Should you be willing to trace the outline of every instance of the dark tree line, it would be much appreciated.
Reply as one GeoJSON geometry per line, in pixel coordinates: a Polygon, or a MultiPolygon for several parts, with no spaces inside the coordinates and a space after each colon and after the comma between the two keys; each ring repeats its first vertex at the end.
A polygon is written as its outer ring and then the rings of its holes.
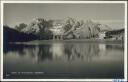
{"type": "Polygon", "coordinates": [[[18,31],[9,27],[10,26],[4,26],[3,29],[4,27],[3,31],[4,29],[3,33],[5,33],[3,35],[4,39],[3,37],[4,43],[9,42],[24,42],[34,40],[38,38],[38,37],[32,34],[28,34],[21,32],[18,31]]]}

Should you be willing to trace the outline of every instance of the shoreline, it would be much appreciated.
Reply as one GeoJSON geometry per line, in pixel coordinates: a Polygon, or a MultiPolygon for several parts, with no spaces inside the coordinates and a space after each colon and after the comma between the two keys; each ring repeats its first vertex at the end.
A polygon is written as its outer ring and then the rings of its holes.
{"type": "Polygon", "coordinates": [[[72,43],[70,44],[75,43],[92,43],[105,44],[124,44],[124,41],[122,40],[107,40],[93,39],[71,39],[69,40],[36,40],[25,42],[9,42],[9,44],[22,44],[33,45],[46,44],[59,43],[72,43]]]}

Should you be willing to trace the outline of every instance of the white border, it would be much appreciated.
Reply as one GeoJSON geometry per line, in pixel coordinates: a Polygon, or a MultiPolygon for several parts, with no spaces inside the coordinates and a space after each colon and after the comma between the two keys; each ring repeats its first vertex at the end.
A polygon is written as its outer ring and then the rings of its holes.
{"type": "Polygon", "coordinates": [[[72,4],[76,3],[80,3],[82,4],[89,3],[111,3],[109,4],[114,3],[124,3],[125,7],[125,41],[124,46],[125,44],[124,55],[124,73],[125,79],[124,77],[123,81],[127,81],[127,1],[1,1],[1,81],[112,81],[115,79],[3,79],[3,9],[4,11],[3,6],[3,4],[6,3],[68,3],[66,4],[70,3],[74,3],[72,4]]]}

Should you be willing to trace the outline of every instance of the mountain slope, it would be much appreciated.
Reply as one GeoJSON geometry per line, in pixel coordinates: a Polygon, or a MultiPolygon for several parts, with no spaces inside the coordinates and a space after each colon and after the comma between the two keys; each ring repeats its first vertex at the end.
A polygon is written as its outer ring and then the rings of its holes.
{"type": "Polygon", "coordinates": [[[18,31],[7,26],[2,27],[4,28],[4,35],[3,33],[4,38],[4,42],[22,42],[29,41],[37,39],[37,37],[36,36],[32,34],[28,34],[21,32],[18,31]]]}
{"type": "Polygon", "coordinates": [[[54,32],[54,28],[56,31],[58,27],[61,27],[61,30],[55,32],[59,32],[58,35],[60,34],[65,36],[64,37],[69,39],[76,38],[94,38],[98,37],[98,33],[104,31],[109,31],[112,29],[109,26],[102,24],[97,23],[91,20],[88,20],[84,22],[85,21],[81,20],[79,21],[73,18],[67,17],[69,18],[67,18],[63,20],[46,20],[43,18],[35,18],[28,26],[22,29],[21,28],[21,32],[23,32],[29,34],[33,34],[37,36],[41,39],[52,39],[52,36],[56,36],[57,33],[54,32]]]}

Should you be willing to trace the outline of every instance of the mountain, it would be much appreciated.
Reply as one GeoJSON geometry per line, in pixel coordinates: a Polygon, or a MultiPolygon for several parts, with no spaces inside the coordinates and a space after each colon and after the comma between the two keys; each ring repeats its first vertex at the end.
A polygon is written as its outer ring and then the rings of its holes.
{"type": "Polygon", "coordinates": [[[52,25],[53,21],[51,20],[46,20],[42,18],[37,18],[33,19],[31,23],[25,28],[20,31],[28,34],[33,34],[37,36],[38,37],[40,38],[38,39],[51,39],[52,37],[52,32],[48,29],[52,27],[52,25]]]}
{"type": "Polygon", "coordinates": [[[56,35],[55,31],[56,32],[59,32],[58,34],[59,36],[59,34],[65,36],[63,37],[68,39],[79,38],[94,38],[98,37],[98,33],[104,31],[111,31],[111,28],[108,26],[103,24],[97,23],[91,20],[88,20],[84,22],[83,20],[77,20],[73,18],[69,17],[68,18],[61,20],[47,20],[43,18],[35,18],[34,21],[33,19],[31,23],[24,28],[22,27],[24,29],[22,29],[19,31],[27,34],[33,34],[37,36],[38,37],[40,38],[38,39],[52,39],[54,35],[55,37],[56,35]],[[61,32],[62,30],[62,33],[59,33],[61,32]]]}
{"type": "Polygon", "coordinates": [[[44,25],[45,21],[46,23],[45,19],[40,18],[36,18],[32,20],[32,21],[26,28],[22,29],[21,28],[21,32],[23,32],[28,34],[32,33],[35,34],[40,33],[38,32],[42,29],[40,28],[44,28],[45,23],[44,25]]]}
{"type": "Polygon", "coordinates": [[[99,24],[93,22],[90,20],[88,20],[78,28],[73,32],[77,37],[78,38],[92,38],[97,37],[97,36],[100,31],[99,24]]]}
{"type": "Polygon", "coordinates": [[[88,20],[85,22],[81,20],[82,21],[77,21],[72,19],[68,19],[68,22],[71,22],[70,25],[64,27],[68,27],[69,29],[66,33],[66,35],[70,35],[70,37],[73,36],[71,37],[78,38],[94,38],[98,37],[99,32],[106,31],[110,31],[111,30],[110,27],[109,27],[106,25],[101,24],[91,21],[93,20],[88,20]]]}

